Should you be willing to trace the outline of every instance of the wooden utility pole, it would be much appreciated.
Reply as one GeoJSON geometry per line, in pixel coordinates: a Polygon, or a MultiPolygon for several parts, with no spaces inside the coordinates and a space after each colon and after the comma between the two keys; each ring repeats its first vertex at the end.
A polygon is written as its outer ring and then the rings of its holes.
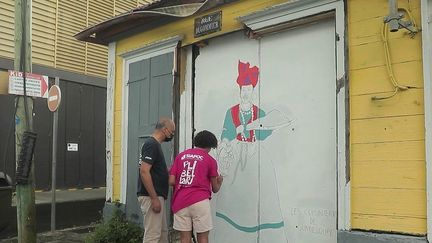
{"type": "MultiPolygon", "coordinates": [[[[18,243],[36,243],[36,231],[35,222],[36,224],[34,181],[34,165],[32,164],[27,184],[16,184],[17,213],[18,243]]],[[[31,56],[31,0],[15,0],[15,52],[14,69],[24,72],[31,72],[32,63],[31,56]]],[[[16,153],[16,161],[18,166],[18,160],[21,149],[21,143],[24,131],[32,131],[33,121],[33,101],[31,97],[17,96],[16,99],[15,129],[16,153]]]]}

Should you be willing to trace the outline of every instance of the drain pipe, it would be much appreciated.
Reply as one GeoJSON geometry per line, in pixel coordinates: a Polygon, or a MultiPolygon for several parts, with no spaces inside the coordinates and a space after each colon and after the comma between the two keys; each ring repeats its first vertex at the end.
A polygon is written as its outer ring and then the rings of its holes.
{"type": "Polygon", "coordinates": [[[389,27],[389,30],[392,32],[397,32],[399,29],[399,20],[403,17],[399,14],[398,9],[398,0],[389,0],[389,15],[385,18],[385,22],[387,22],[389,27]]]}
{"type": "MultiPolygon", "coordinates": [[[[411,36],[414,36],[417,32],[418,34],[418,29],[414,26],[411,18],[410,21],[405,21],[401,18],[404,18],[404,14],[400,13],[399,11],[398,4],[398,0],[389,0],[389,15],[384,18],[384,23],[388,24],[388,25],[390,32],[397,32],[398,30],[403,28],[409,31],[411,36]]],[[[407,11],[409,10],[404,10],[407,11]]]]}

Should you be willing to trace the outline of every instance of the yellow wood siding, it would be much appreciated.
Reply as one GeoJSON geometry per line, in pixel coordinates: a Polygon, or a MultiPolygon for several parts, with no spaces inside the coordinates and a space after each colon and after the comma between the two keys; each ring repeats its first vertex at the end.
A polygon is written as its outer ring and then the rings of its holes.
{"type": "MultiPolygon", "coordinates": [[[[106,46],[91,44],[93,43],[86,43],[86,62],[85,73],[90,74],[101,76],[106,76],[107,54],[107,48],[106,46]]],[[[96,24],[103,20],[109,19],[113,16],[114,10],[114,0],[93,0],[88,2],[88,11],[87,15],[88,17],[88,21],[87,26],[91,26],[96,24]]]]}
{"type": "MultiPolygon", "coordinates": [[[[103,46],[80,42],[74,39],[73,35],[87,27],[93,25],[117,15],[128,11],[138,6],[153,1],[151,0],[75,0],[71,1],[67,0],[32,0],[32,63],[40,65],[106,78],[107,52],[107,48],[103,46]],[[56,29],[56,20],[58,25],[56,29]]],[[[0,0],[0,57],[14,59],[14,1],[10,0],[0,0]]]]}
{"type": "Polygon", "coordinates": [[[126,0],[116,0],[114,3],[114,14],[117,15],[124,13],[130,10],[135,7],[136,7],[136,1],[126,0]]]}
{"type": "MultiPolygon", "coordinates": [[[[426,234],[426,197],[424,132],[424,115],[421,34],[417,35],[414,39],[409,38],[404,30],[389,34],[389,42],[395,76],[401,84],[414,87],[408,91],[400,92],[393,98],[380,101],[371,101],[372,96],[389,96],[393,90],[386,71],[383,45],[381,38],[382,18],[388,14],[388,1],[380,0],[348,0],[349,75],[350,84],[351,178],[351,224],[353,229],[389,231],[413,234],[426,234]]],[[[399,7],[411,8],[417,24],[420,24],[420,0],[399,0],[399,7]]]]}
{"type": "Polygon", "coordinates": [[[59,0],[58,25],[58,35],[57,46],[56,67],[66,70],[78,72],[85,72],[86,48],[86,43],[77,41],[73,38],[73,35],[83,29],[87,26],[87,0],[77,0],[73,1],[65,0],[59,0]]]}
{"type": "Polygon", "coordinates": [[[0,29],[0,56],[8,58],[14,58],[14,5],[14,1],[8,0],[0,0],[0,29]]]}
{"type": "Polygon", "coordinates": [[[123,62],[121,58],[116,58],[115,65],[116,69],[115,74],[115,84],[114,91],[115,89],[114,106],[114,127],[113,138],[114,142],[113,147],[113,167],[112,165],[113,173],[113,186],[112,190],[113,194],[113,200],[120,200],[121,186],[121,181],[122,179],[120,175],[121,171],[121,143],[122,131],[121,127],[122,123],[122,99],[121,101],[122,93],[121,95],[122,89],[122,73],[117,72],[123,66],[123,62]]]}
{"type": "Polygon", "coordinates": [[[32,12],[33,10],[32,23],[32,62],[47,66],[54,66],[55,58],[55,44],[56,6],[56,0],[40,0],[36,1],[33,1],[32,12]]]}
{"type": "Polygon", "coordinates": [[[155,0],[114,0],[114,15],[118,15],[126,12],[129,11],[134,8],[139,6],[153,2],[155,0]]]}

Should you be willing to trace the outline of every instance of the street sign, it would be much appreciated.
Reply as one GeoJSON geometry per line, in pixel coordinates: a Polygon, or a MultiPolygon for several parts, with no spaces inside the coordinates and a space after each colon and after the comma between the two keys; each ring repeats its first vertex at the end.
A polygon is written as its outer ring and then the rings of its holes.
{"type": "Polygon", "coordinates": [[[48,104],[48,108],[51,112],[55,112],[58,108],[60,104],[61,100],[61,91],[59,86],[55,85],[54,85],[49,89],[47,103],[48,104]]]}
{"type": "Polygon", "coordinates": [[[74,152],[78,151],[78,143],[67,143],[67,151],[71,151],[74,152]]]}
{"type": "Polygon", "coordinates": [[[222,11],[218,11],[218,12],[213,13],[195,19],[194,26],[195,31],[194,32],[194,37],[196,38],[202,36],[219,31],[221,30],[222,26],[222,11]]]}
{"type": "MultiPolygon", "coordinates": [[[[26,92],[28,96],[37,97],[48,98],[48,76],[30,73],[26,73],[26,92]]],[[[8,89],[9,94],[22,95],[24,94],[23,77],[23,73],[17,71],[9,70],[9,91],[8,89]]]]}

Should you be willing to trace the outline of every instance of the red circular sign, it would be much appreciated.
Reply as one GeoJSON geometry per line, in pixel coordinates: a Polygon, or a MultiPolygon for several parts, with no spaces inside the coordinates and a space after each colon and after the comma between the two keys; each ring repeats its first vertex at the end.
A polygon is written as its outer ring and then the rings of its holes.
{"type": "Polygon", "coordinates": [[[48,103],[48,107],[51,112],[55,112],[58,108],[60,104],[61,100],[61,91],[59,86],[55,85],[54,85],[49,89],[47,103],[48,103]]]}

